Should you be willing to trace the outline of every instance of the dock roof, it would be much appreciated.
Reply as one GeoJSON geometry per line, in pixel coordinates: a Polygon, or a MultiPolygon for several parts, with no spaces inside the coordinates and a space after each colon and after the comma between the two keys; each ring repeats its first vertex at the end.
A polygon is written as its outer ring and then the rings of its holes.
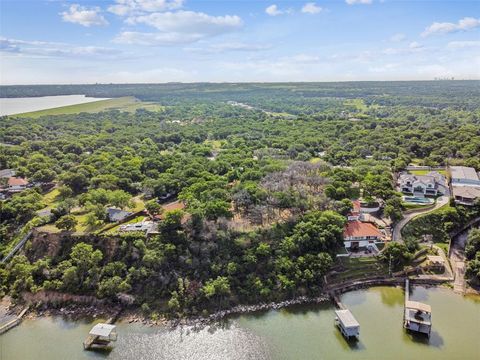
{"type": "Polygon", "coordinates": [[[111,333],[115,330],[116,326],[111,324],[100,323],[96,325],[90,330],[89,334],[94,336],[109,337],[111,333]]]}
{"type": "Polygon", "coordinates": [[[431,313],[431,306],[427,304],[422,303],[415,301],[407,301],[405,305],[406,308],[417,310],[429,313],[431,313]]]}
{"type": "Polygon", "coordinates": [[[335,312],[338,318],[342,324],[346,327],[359,327],[360,325],[351,312],[347,309],[343,310],[335,310],[335,312]]]}

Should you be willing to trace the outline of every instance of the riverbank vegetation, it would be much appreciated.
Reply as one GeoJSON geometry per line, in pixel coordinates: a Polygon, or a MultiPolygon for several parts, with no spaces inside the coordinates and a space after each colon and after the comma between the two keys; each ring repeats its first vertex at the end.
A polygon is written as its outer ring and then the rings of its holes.
{"type": "MultiPolygon", "coordinates": [[[[112,301],[131,301],[147,313],[161,311],[172,314],[196,314],[205,309],[216,309],[236,304],[278,300],[321,292],[324,277],[332,267],[343,244],[343,228],[353,200],[360,197],[367,203],[379,202],[384,208],[384,217],[398,222],[404,209],[400,195],[394,189],[393,172],[404,168],[413,160],[425,165],[444,166],[446,162],[480,167],[480,124],[477,98],[480,93],[478,82],[293,84],[197,84],[6,87],[0,88],[7,96],[30,95],[36,96],[75,93],[101,97],[134,96],[140,100],[162,104],[162,112],[138,109],[134,112],[115,110],[102,112],[41,116],[35,119],[17,116],[1,118],[0,141],[13,146],[0,146],[0,167],[16,169],[17,176],[28,178],[34,186],[1,202],[0,249],[4,255],[28,224],[45,225],[22,253],[0,268],[0,290],[20,299],[23,292],[49,291],[91,295],[112,301]],[[122,233],[105,217],[108,206],[132,212],[148,209],[129,221],[153,217],[158,224],[158,234],[122,233]],[[162,213],[159,206],[179,199],[185,208],[162,213]],[[44,184],[55,184],[54,190],[45,191],[44,184]],[[250,107],[234,106],[228,102],[246,103],[250,107]]],[[[446,234],[476,210],[448,207],[427,221],[421,217],[405,229],[406,249],[387,247],[386,251],[402,266],[404,253],[415,253],[415,241],[422,237],[421,229],[426,226],[436,241],[444,241],[446,234]]],[[[365,265],[365,269],[385,272],[386,261],[365,265]]]]}

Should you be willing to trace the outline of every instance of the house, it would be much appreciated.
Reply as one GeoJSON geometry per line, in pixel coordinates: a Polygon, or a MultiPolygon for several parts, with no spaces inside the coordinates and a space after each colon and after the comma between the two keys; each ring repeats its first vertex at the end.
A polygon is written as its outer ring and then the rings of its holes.
{"type": "Polygon", "coordinates": [[[374,224],[355,220],[353,221],[348,221],[343,234],[345,247],[354,250],[367,247],[371,244],[382,243],[383,241],[384,235],[374,224]]]}
{"type": "Polygon", "coordinates": [[[453,186],[452,188],[453,196],[455,203],[463,205],[471,206],[475,204],[480,198],[480,188],[467,186],[453,186]]]}
{"type": "Polygon", "coordinates": [[[132,214],[133,213],[129,212],[116,208],[110,207],[112,208],[107,208],[107,216],[109,221],[112,222],[119,222],[123,220],[132,214]]]}
{"type": "Polygon", "coordinates": [[[348,221],[362,220],[362,213],[360,200],[353,200],[352,202],[353,206],[352,211],[348,214],[347,219],[348,217],[348,221]]]}
{"type": "Polygon", "coordinates": [[[425,196],[435,196],[447,193],[446,181],[445,177],[437,172],[432,171],[426,175],[416,175],[405,173],[400,174],[398,181],[398,184],[401,192],[411,194],[422,197],[425,196]]]}
{"type": "Polygon", "coordinates": [[[471,167],[457,166],[452,166],[448,169],[450,169],[451,184],[453,186],[465,186],[480,187],[480,179],[478,174],[475,169],[471,167]]]}
{"type": "Polygon", "coordinates": [[[15,170],[11,169],[4,169],[0,170],[0,178],[7,178],[14,177],[16,173],[15,170]]]}
{"type": "Polygon", "coordinates": [[[120,226],[120,231],[125,232],[139,231],[144,232],[148,235],[150,234],[154,234],[158,232],[158,225],[152,221],[148,221],[144,220],[144,221],[136,223],[127,224],[120,226]]]}
{"type": "Polygon", "coordinates": [[[28,181],[22,178],[16,177],[10,177],[7,182],[7,188],[9,192],[15,192],[22,191],[26,189],[28,185],[28,181]]]}

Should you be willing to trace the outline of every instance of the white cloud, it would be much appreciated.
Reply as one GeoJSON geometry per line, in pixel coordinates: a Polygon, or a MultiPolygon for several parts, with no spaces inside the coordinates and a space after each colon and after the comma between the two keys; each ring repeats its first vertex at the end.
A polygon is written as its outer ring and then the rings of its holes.
{"type": "Polygon", "coordinates": [[[365,5],[372,4],[373,0],[345,0],[348,5],[363,4],[365,5]]]}
{"type": "Polygon", "coordinates": [[[480,41],[451,41],[453,42],[449,42],[447,46],[450,49],[459,49],[476,47],[480,47],[480,41]]]}
{"type": "Polygon", "coordinates": [[[48,42],[38,41],[29,41],[14,39],[0,38],[0,52],[5,52],[14,53],[23,56],[48,57],[83,57],[93,59],[117,58],[124,53],[119,49],[92,46],[77,46],[65,43],[48,42]]]}
{"type": "Polygon", "coordinates": [[[108,21],[100,14],[101,10],[99,7],[93,7],[89,8],[82,6],[78,4],[72,4],[67,11],[60,13],[63,21],[73,23],[79,24],[86,27],[95,26],[95,25],[102,26],[107,25],[108,21]]]}
{"type": "Polygon", "coordinates": [[[237,29],[243,25],[243,21],[240,17],[235,15],[215,16],[211,16],[205,13],[189,11],[179,11],[175,12],[153,13],[146,15],[127,18],[127,23],[131,25],[138,24],[143,24],[151,26],[163,32],[170,33],[180,33],[184,34],[197,35],[201,38],[206,36],[229,32],[237,29]]]}
{"type": "Polygon", "coordinates": [[[182,7],[184,0],[115,0],[116,4],[108,7],[108,10],[113,13],[120,16],[124,16],[138,14],[153,12],[159,12],[178,9],[182,7]]]}
{"type": "Polygon", "coordinates": [[[414,41],[409,44],[408,47],[392,48],[388,48],[382,51],[382,54],[389,55],[395,55],[410,54],[419,52],[425,50],[425,47],[421,44],[417,42],[414,41]]]}
{"type": "Polygon", "coordinates": [[[121,44],[130,44],[156,46],[184,44],[192,43],[202,39],[204,37],[200,34],[171,32],[167,33],[149,33],[145,32],[125,31],[116,36],[113,42],[121,44]]]}
{"type": "Polygon", "coordinates": [[[397,33],[390,37],[390,41],[395,42],[400,42],[406,39],[406,35],[402,33],[397,33]]]}
{"type": "Polygon", "coordinates": [[[409,48],[412,49],[418,49],[423,48],[423,45],[415,41],[409,44],[409,48]]]}
{"type": "Polygon", "coordinates": [[[466,17],[459,20],[458,23],[442,22],[444,23],[435,22],[425,29],[425,30],[421,35],[425,37],[436,34],[444,34],[457,32],[470,30],[475,28],[480,27],[480,18],[466,17]]]}
{"type": "Polygon", "coordinates": [[[302,7],[301,11],[302,13],[313,14],[321,13],[322,9],[321,7],[316,5],[316,3],[312,2],[308,2],[302,7]]]}
{"type": "Polygon", "coordinates": [[[131,25],[140,24],[144,24],[156,28],[159,32],[149,32],[125,31],[119,34],[113,41],[119,43],[147,45],[170,45],[192,43],[208,37],[214,36],[234,31],[240,28],[243,24],[242,19],[236,15],[214,16],[199,12],[187,11],[181,11],[172,12],[157,12],[139,16],[134,16],[127,18],[126,22],[131,25]]]}
{"type": "Polygon", "coordinates": [[[185,50],[190,52],[199,53],[206,53],[204,54],[213,53],[236,52],[257,52],[267,50],[271,48],[271,45],[257,44],[253,44],[238,42],[229,42],[225,43],[212,44],[208,46],[204,47],[196,47],[186,48],[185,50]]]}
{"type": "Polygon", "coordinates": [[[276,16],[281,15],[285,13],[285,11],[279,9],[277,5],[275,4],[269,6],[265,9],[265,13],[269,15],[270,16],[276,16]]]}

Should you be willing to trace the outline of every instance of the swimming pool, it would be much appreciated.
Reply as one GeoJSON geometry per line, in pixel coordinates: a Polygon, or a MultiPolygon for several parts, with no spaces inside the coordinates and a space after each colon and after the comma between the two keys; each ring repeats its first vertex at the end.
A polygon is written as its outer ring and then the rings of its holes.
{"type": "Polygon", "coordinates": [[[418,197],[410,196],[405,196],[404,195],[403,200],[408,203],[423,204],[431,204],[435,201],[433,199],[427,198],[418,197]]]}

